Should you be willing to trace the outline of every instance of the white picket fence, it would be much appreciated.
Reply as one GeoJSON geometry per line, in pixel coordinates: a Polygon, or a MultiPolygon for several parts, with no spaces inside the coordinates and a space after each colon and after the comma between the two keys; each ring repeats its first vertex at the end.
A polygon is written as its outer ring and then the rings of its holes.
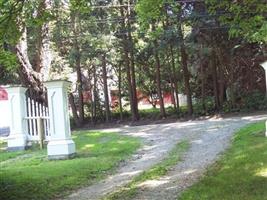
{"type": "Polygon", "coordinates": [[[50,130],[49,123],[49,118],[48,107],[43,103],[38,102],[30,97],[26,97],[27,111],[27,117],[25,117],[26,122],[27,120],[28,132],[28,140],[33,141],[39,141],[41,132],[42,132],[44,138],[43,139],[47,141],[50,139],[51,134],[49,130],[50,130]]]}

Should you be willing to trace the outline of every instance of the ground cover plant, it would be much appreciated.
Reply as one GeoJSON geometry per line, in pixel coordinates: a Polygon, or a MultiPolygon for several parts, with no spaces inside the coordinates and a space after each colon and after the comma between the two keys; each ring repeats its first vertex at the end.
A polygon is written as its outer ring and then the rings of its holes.
{"type": "Polygon", "coordinates": [[[223,200],[260,200],[267,199],[267,140],[264,135],[265,130],[265,126],[263,122],[244,127],[234,135],[232,146],[221,159],[208,170],[206,176],[199,182],[183,193],[179,199],[184,200],[206,200],[210,199],[223,200]]]}
{"type": "Polygon", "coordinates": [[[113,133],[91,132],[85,131],[75,132],[73,138],[76,144],[77,152],[75,159],[55,161],[50,161],[47,159],[46,150],[30,150],[18,153],[8,152],[1,150],[0,154],[1,160],[0,169],[0,200],[31,199],[41,200],[44,199],[51,199],[65,194],[69,191],[83,185],[88,185],[104,177],[109,173],[123,160],[130,156],[140,145],[139,139],[113,133]]]}
{"type": "Polygon", "coordinates": [[[120,190],[113,193],[106,197],[105,200],[116,200],[120,199],[125,200],[132,199],[136,194],[138,190],[138,184],[148,180],[153,180],[165,175],[166,175],[170,168],[176,164],[180,161],[183,154],[189,147],[189,143],[187,141],[184,141],[177,143],[175,147],[169,152],[168,156],[159,163],[154,166],[150,169],[146,171],[145,171],[138,176],[133,179],[129,184],[122,188],[120,190]]]}

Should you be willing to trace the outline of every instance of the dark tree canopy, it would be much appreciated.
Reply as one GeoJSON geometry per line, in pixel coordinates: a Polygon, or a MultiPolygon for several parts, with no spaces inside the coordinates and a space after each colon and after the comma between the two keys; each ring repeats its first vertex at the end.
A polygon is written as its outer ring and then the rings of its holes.
{"type": "Polygon", "coordinates": [[[164,118],[170,115],[179,116],[205,115],[217,112],[225,112],[238,111],[246,109],[266,109],[264,70],[260,67],[260,63],[266,60],[267,24],[266,15],[267,5],[264,0],[246,0],[242,1],[222,0],[191,1],[185,0],[110,0],[102,1],[72,0],[68,1],[58,0],[0,0],[0,84],[20,83],[28,87],[41,97],[44,93],[43,82],[50,79],[71,78],[74,86],[69,97],[74,120],[77,125],[81,125],[89,119],[92,123],[127,118],[127,111],[130,111],[131,121],[137,121],[144,115],[139,102],[146,101],[154,108],[159,108],[159,117],[164,118]],[[179,94],[186,95],[187,106],[181,105],[179,94]],[[167,105],[166,100],[167,95],[171,99],[171,103],[167,105]]]}

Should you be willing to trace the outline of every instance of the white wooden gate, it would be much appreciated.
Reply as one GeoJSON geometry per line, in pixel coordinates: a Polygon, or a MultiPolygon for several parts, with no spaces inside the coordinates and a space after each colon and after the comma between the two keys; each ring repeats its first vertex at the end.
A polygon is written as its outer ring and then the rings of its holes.
{"type": "Polygon", "coordinates": [[[49,122],[49,116],[48,107],[46,103],[39,100],[39,101],[30,96],[28,91],[26,94],[26,108],[27,110],[25,120],[27,121],[28,133],[28,140],[33,141],[38,141],[42,138],[47,141],[49,140],[51,135],[50,131],[49,122]]]}
{"type": "Polygon", "coordinates": [[[27,141],[40,140],[40,148],[44,147],[43,139],[48,140],[47,145],[47,153],[49,159],[63,159],[72,157],[75,153],[75,143],[71,138],[71,134],[68,110],[68,99],[67,92],[72,83],[62,80],[57,80],[55,81],[49,81],[44,83],[44,85],[47,89],[47,98],[38,97],[38,95],[29,95],[30,91],[27,88],[19,86],[11,87],[7,87],[6,89],[10,98],[9,99],[10,123],[11,121],[10,134],[7,140],[8,144],[8,149],[13,151],[18,150],[25,150],[30,143],[27,141]]]}

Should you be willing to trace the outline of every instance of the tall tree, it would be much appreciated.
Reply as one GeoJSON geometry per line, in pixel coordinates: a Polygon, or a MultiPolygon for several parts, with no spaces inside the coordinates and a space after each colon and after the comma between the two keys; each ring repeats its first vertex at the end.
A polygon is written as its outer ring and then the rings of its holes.
{"type": "Polygon", "coordinates": [[[107,75],[106,60],[106,56],[104,53],[102,56],[102,77],[104,89],[104,96],[105,102],[104,100],[105,108],[105,115],[107,123],[109,120],[110,122],[110,114],[109,97],[109,93],[107,79],[108,79],[107,75]]]}
{"type": "Polygon", "coordinates": [[[131,6],[133,2],[131,1],[128,2],[128,6],[126,8],[123,0],[119,0],[120,10],[120,15],[122,19],[121,24],[121,32],[123,33],[122,40],[124,59],[124,63],[125,61],[126,68],[128,87],[128,91],[129,95],[132,118],[133,121],[139,120],[138,105],[137,93],[136,88],[135,70],[134,53],[134,49],[132,36],[131,29],[132,29],[131,24],[131,19],[130,19],[133,15],[132,13],[131,6]]]}
{"type": "MultiPolygon", "coordinates": [[[[34,1],[30,2],[26,1],[17,1],[13,0],[8,2],[5,1],[1,2],[1,10],[3,11],[3,15],[1,15],[1,21],[0,34],[1,42],[4,46],[0,49],[7,55],[10,55],[10,58],[15,58],[6,52],[8,51],[16,55],[16,60],[18,64],[13,66],[13,68],[15,67],[20,76],[20,82],[31,89],[31,90],[35,95],[40,96],[44,101],[44,97],[43,95],[44,91],[42,83],[44,79],[42,75],[43,63],[47,61],[46,55],[42,52],[49,49],[49,45],[44,48],[45,40],[49,43],[49,39],[47,39],[48,31],[47,25],[51,15],[50,0],[34,1]],[[29,28],[37,31],[41,29],[47,31],[43,34],[37,34],[37,40],[40,44],[36,46],[36,52],[32,52],[39,61],[37,62],[31,62],[29,54],[29,37],[28,33],[29,28]],[[31,13],[38,13],[35,15],[31,13]]],[[[47,65],[47,72],[49,71],[49,67],[47,65]]],[[[4,67],[8,67],[5,63],[4,67]]]]}

